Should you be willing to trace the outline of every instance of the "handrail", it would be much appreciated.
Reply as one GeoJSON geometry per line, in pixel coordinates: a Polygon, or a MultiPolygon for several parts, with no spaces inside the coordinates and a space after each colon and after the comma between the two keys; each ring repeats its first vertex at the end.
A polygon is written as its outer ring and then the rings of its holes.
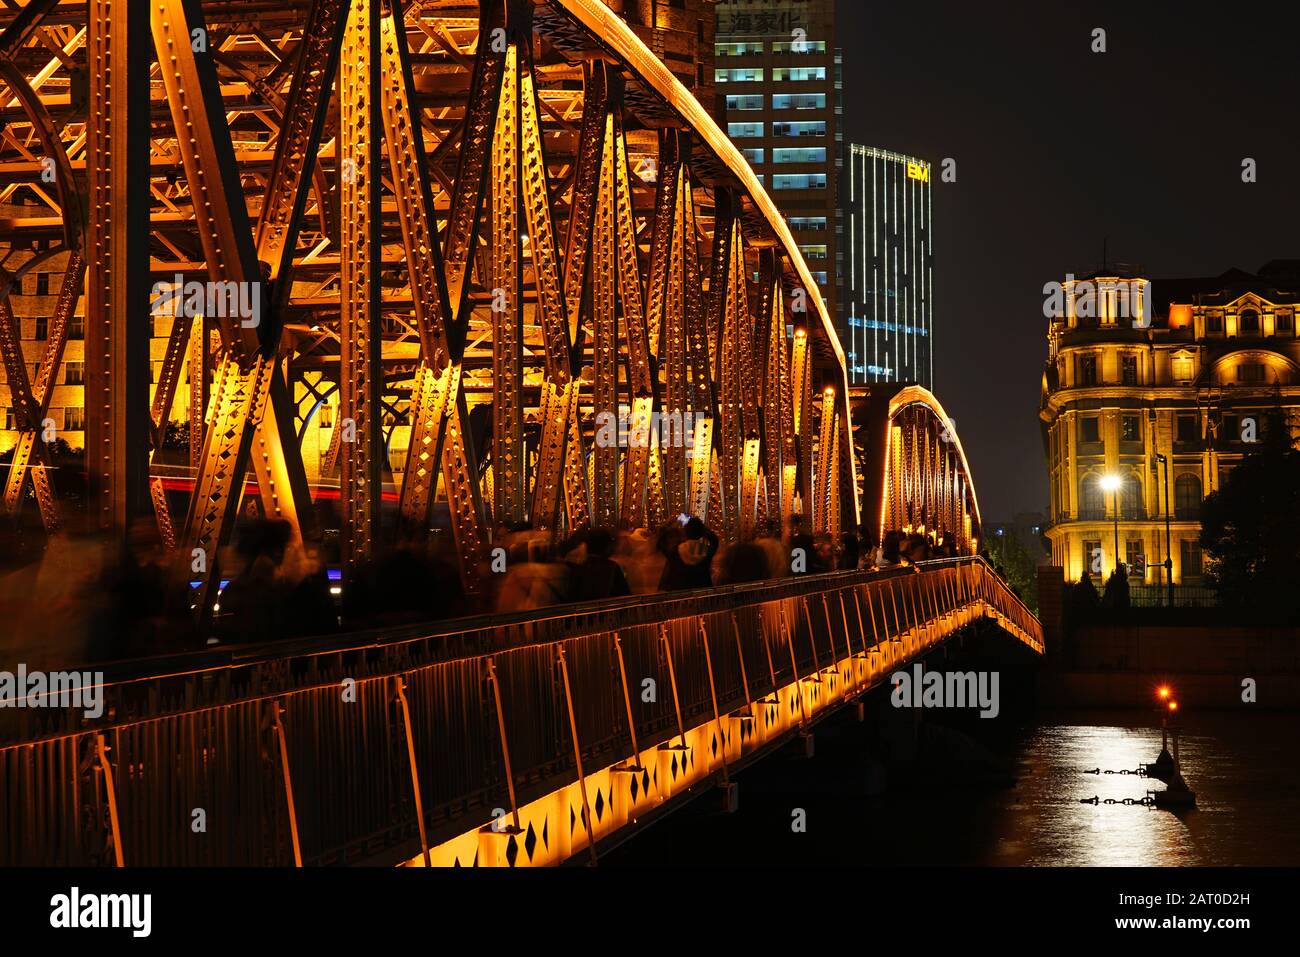
{"type": "Polygon", "coordinates": [[[275,658],[276,645],[189,656],[189,670],[157,668],[157,673],[104,681],[107,710],[98,720],[74,714],[28,729],[0,748],[0,779],[21,806],[0,806],[0,865],[89,863],[166,864],[333,863],[371,857],[381,848],[410,850],[421,830],[434,843],[468,833],[493,818],[493,807],[520,810],[573,783],[583,766],[595,780],[622,761],[686,735],[693,741],[726,716],[780,699],[787,712],[768,729],[772,741],[822,714],[837,701],[884,681],[887,669],[916,657],[977,618],[990,618],[1035,652],[1042,652],[1042,626],[984,561],[968,557],[879,573],[841,572],[702,591],[615,600],[536,613],[440,623],[415,634],[338,636],[275,658]],[[195,842],[184,823],[160,830],[157,819],[186,821],[193,807],[227,809],[212,837],[195,842]]]}

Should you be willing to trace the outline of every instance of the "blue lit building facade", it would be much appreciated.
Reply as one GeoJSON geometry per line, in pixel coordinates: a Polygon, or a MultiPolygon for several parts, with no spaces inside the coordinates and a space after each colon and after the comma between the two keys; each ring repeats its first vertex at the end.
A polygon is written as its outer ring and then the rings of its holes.
{"type": "Polygon", "coordinates": [[[848,362],[850,383],[855,386],[888,381],[915,382],[933,390],[932,202],[931,197],[932,175],[929,162],[889,151],[852,144],[849,151],[847,175],[843,177],[842,188],[845,200],[844,287],[837,318],[841,343],[848,362]]]}

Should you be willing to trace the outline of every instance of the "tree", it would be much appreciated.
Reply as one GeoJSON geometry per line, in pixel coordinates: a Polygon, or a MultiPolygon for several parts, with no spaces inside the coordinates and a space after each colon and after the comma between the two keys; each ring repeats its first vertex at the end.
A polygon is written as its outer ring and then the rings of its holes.
{"type": "Polygon", "coordinates": [[[1273,618],[1295,614],[1295,587],[1300,578],[1300,453],[1280,408],[1269,416],[1262,436],[1237,467],[1231,471],[1222,487],[1208,496],[1202,504],[1200,544],[1209,560],[1206,577],[1217,592],[1219,604],[1273,618]]]}
{"type": "Polygon", "coordinates": [[[1017,536],[1008,534],[998,535],[994,534],[985,539],[984,546],[989,554],[990,563],[1004,572],[1007,582],[1033,612],[1037,615],[1038,607],[1037,578],[1037,564],[1033,556],[1017,536]]]}

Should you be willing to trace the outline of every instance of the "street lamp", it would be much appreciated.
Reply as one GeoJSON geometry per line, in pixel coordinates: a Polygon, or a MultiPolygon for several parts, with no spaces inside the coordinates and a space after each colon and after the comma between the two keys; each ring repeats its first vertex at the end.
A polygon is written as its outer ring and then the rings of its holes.
{"type": "Polygon", "coordinates": [[[1166,557],[1163,563],[1164,567],[1167,586],[1167,599],[1168,607],[1172,607],[1174,603],[1174,587],[1172,579],[1172,562],[1169,499],[1169,464],[1168,457],[1162,453],[1156,453],[1157,462],[1164,466],[1164,503],[1166,539],[1166,557]]]}
{"type": "Polygon", "coordinates": [[[1120,503],[1119,498],[1119,491],[1122,485],[1122,480],[1120,476],[1112,473],[1101,476],[1100,485],[1103,490],[1114,494],[1113,506],[1114,522],[1114,551],[1117,571],[1120,564],[1119,553],[1118,524],[1120,503]]]}

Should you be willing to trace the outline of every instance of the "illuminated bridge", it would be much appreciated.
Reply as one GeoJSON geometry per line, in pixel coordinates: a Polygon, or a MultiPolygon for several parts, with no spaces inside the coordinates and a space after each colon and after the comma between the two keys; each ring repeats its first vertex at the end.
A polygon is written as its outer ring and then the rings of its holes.
{"type": "Polygon", "coordinates": [[[652,528],[683,512],[703,517],[727,543],[748,541],[763,524],[799,513],[813,534],[895,530],[943,536],[965,556],[885,573],[841,572],[339,636],[123,662],[106,667],[104,715],[54,709],[0,711],[0,864],[308,864],[378,861],[471,865],[551,863],[586,854],[783,743],[955,635],[986,621],[1041,654],[1041,625],[979,558],[979,510],[960,439],[936,398],[914,385],[850,394],[832,321],[786,224],[744,160],[703,109],[617,15],[595,0],[482,0],[481,4],[355,0],[33,0],[0,13],[0,87],[5,97],[0,162],[0,336],[15,438],[3,501],[12,522],[36,511],[52,543],[76,523],[50,481],[51,402],[72,348],[84,350],[84,440],[88,523],[99,537],[122,540],[143,515],[156,524],[203,636],[218,603],[222,560],[236,524],[249,513],[288,521],[298,542],[337,544],[342,577],[399,541],[450,554],[469,595],[480,589],[501,529],[525,522],[558,540],[583,527],[652,528]],[[44,321],[45,338],[24,342],[18,300],[44,321]],[[34,305],[24,295],[40,273],[59,279],[34,305]],[[182,461],[167,452],[175,424],[190,436],[182,461]]]}

